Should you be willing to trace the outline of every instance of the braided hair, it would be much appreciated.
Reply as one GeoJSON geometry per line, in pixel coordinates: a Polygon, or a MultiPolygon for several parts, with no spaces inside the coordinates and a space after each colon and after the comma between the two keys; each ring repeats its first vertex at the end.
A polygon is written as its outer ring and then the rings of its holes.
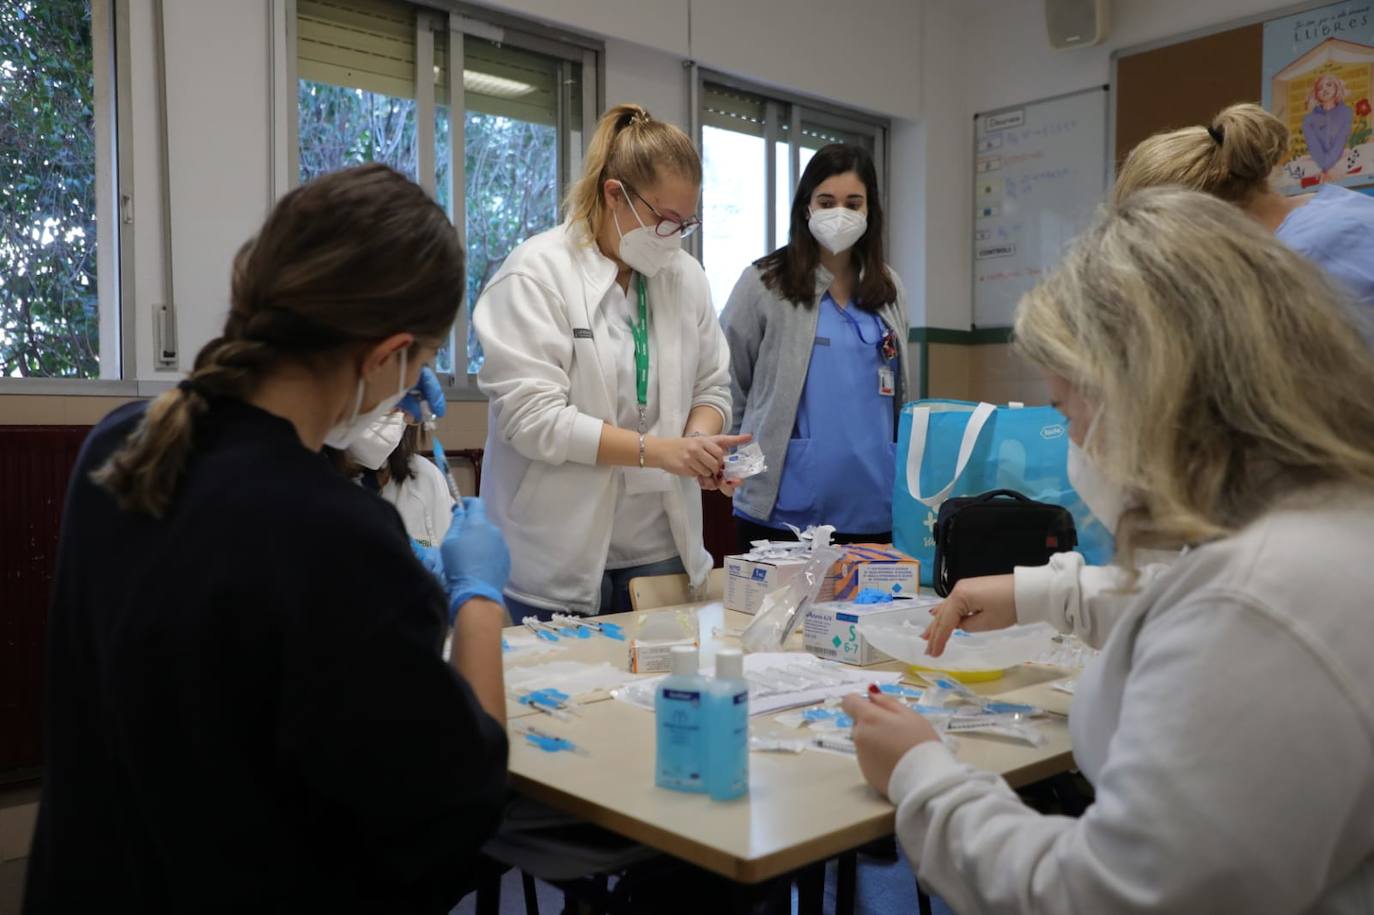
{"type": "Polygon", "coordinates": [[[351,349],[403,332],[430,343],[443,339],[454,319],[464,291],[464,252],[454,228],[440,207],[417,185],[385,165],[371,164],[331,173],[291,191],[276,204],[259,233],[240,248],[233,263],[230,311],[222,334],[203,346],[186,381],[155,399],[130,437],[91,477],[125,508],[162,518],[169,509],[195,447],[195,425],[217,398],[247,399],[274,369],[287,361],[315,367],[340,358],[351,349]]]}

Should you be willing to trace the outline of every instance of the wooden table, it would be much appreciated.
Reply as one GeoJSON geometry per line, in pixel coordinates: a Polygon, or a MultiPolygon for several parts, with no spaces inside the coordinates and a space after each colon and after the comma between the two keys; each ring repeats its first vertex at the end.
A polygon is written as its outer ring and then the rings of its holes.
{"type": "MultiPolygon", "coordinates": [[[[566,724],[513,703],[510,707],[512,735],[509,766],[512,785],[522,794],[741,883],[755,884],[844,853],[894,832],[894,807],[864,782],[854,758],[811,750],[798,754],[750,753],[750,793],[732,802],[714,802],[705,795],[675,792],[654,786],[655,728],[654,714],[612,699],[584,704],[580,717],[566,724]],[[525,723],[572,740],[588,754],[549,753],[533,747],[516,732],[525,723]]],[[[1068,771],[1073,765],[1066,719],[1049,717],[1038,722],[1048,741],[1039,749],[982,735],[961,734],[957,755],[960,759],[1003,776],[1014,788],[1068,771]]],[[[1068,696],[1049,689],[1046,684],[1067,674],[1058,668],[1022,665],[999,680],[971,686],[980,694],[1004,696],[1066,712],[1068,696]]],[[[753,617],[725,610],[716,602],[653,612],[693,611],[698,617],[703,665],[708,665],[719,647],[735,647],[738,640],[714,636],[716,627],[742,628],[753,617]]],[[[590,639],[565,639],[566,650],[516,664],[559,660],[606,661],[628,667],[628,643],[597,636],[590,639]]],[[[801,736],[768,717],[751,719],[751,734],[801,736]]],[[[643,614],[629,613],[597,618],[617,622],[631,638],[643,614]]],[[[895,670],[904,666],[891,661],[868,669],[895,670]]]]}

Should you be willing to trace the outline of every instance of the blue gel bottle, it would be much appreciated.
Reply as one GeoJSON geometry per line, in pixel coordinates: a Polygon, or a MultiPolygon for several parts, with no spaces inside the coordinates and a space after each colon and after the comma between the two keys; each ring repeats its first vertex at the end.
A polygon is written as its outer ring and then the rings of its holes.
{"type": "Polygon", "coordinates": [[[748,770],[749,753],[748,742],[748,683],[744,677],[742,652],[737,649],[720,650],[716,657],[716,678],[709,684],[706,723],[707,744],[706,786],[713,800],[728,800],[747,794],[749,781],[748,770]]]}
{"type": "Polygon", "coordinates": [[[705,711],[709,682],[699,674],[697,648],[679,645],[671,650],[672,672],[659,685],[655,698],[656,727],[657,731],[656,784],[660,787],[689,792],[705,792],[704,766],[705,760],[705,711]]]}

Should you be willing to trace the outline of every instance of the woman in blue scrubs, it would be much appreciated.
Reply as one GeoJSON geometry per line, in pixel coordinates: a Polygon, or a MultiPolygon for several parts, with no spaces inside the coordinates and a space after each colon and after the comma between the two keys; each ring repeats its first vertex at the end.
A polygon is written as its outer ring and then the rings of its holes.
{"type": "Polygon", "coordinates": [[[764,451],[769,469],[731,489],[740,548],[757,539],[791,539],[786,526],[833,525],[836,542],[890,542],[897,413],[908,394],[906,344],[909,327],[905,295],[899,277],[882,261],[884,220],[873,159],[863,147],[837,143],[820,149],[806,166],[792,204],[788,244],[747,267],[732,292],[721,319],[730,346],[734,432],[752,434],[764,451]]]}

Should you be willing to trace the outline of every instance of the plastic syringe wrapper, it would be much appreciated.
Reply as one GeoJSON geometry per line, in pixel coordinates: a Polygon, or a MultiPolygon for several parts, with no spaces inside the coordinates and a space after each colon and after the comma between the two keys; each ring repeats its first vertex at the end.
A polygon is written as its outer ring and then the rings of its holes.
{"type": "Polygon", "coordinates": [[[741,635],[742,646],[748,652],[780,651],[799,620],[803,618],[807,607],[816,600],[831,569],[844,552],[829,543],[833,528],[824,526],[815,531],[807,561],[801,572],[791,578],[779,589],[766,595],[757,613],[741,635]]]}

